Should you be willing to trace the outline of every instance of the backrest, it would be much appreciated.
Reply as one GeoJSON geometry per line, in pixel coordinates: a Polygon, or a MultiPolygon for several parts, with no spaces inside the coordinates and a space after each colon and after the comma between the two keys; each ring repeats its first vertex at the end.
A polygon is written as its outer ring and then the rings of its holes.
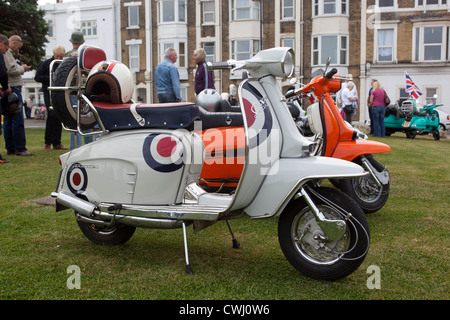
{"type": "Polygon", "coordinates": [[[97,47],[85,45],[82,45],[78,50],[78,65],[81,69],[86,70],[91,70],[93,66],[102,61],[106,60],[106,54],[103,49],[97,47]]]}

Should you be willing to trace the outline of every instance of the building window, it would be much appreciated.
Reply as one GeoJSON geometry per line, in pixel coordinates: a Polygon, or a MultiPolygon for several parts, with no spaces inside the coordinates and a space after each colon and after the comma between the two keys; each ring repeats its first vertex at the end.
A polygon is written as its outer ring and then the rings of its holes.
{"type": "Polygon", "coordinates": [[[211,24],[215,22],[215,2],[213,1],[204,1],[203,3],[202,1],[203,17],[203,23],[206,24],[211,24]]]}
{"type": "Polygon", "coordinates": [[[380,7],[394,7],[394,0],[377,0],[377,4],[375,5],[378,5],[380,7]]]}
{"type": "Polygon", "coordinates": [[[438,61],[445,61],[449,59],[448,54],[449,45],[448,40],[448,36],[449,26],[420,26],[414,28],[414,38],[415,36],[414,45],[414,61],[423,61],[427,62],[438,61]]]}
{"type": "Polygon", "coordinates": [[[205,61],[209,61],[214,62],[215,60],[215,43],[213,42],[208,42],[203,44],[203,47],[206,53],[206,57],[205,61]]]}
{"type": "Polygon", "coordinates": [[[140,62],[139,55],[139,45],[130,45],[129,48],[129,62],[130,70],[135,71],[139,71],[140,67],[139,66],[140,62]]]}
{"type": "Polygon", "coordinates": [[[376,32],[376,52],[377,62],[392,62],[396,59],[394,55],[394,44],[396,43],[395,36],[395,29],[378,29],[376,32]]]}
{"type": "Polygon", "coordinates": [[[128,9],[128,27],[132,27],[131,28],[140,26],[139,25],[139,7],[137,6],[129,6],[128,9]]]}
{"type": "Polygon", "coordinates": [[[55,37],[54,36],[54,26],[53,21],[52,19],[48,19],[47,21],[48,29],[48,36],[51,38],[55,37]]]}
{"type": "Polygon", "coordinates": [[[348,13],[348,0],[313,0],[313,16],[317,16],[316,17],[324,15],[347,15],[348,13]]]}
{"type": "Polygon", "coordinates": [[[230,0],[230,5],[231,15],[230,13],[231,20],[260,20],[260,1],[242,0],[230,0]]]}
{"type": "Polygon", "coordinates": [[[447,0],[416,0],[417,6],[421,7],[428,6],[447,6],[447,0]]]}
{"type": "Polygon", "coordinates": [[[294,3],[295,5],[294,0],[283,0],[282,3],[282,19],[294,19],[295,10],[294,3]]]}
{"type": "Polygon", "coordinates": [[[92,21],[82,21],[77,23],[76,31],[81,31],[85,37],[92,37],[97,36],[97,22],[94,20],[90,20],[92,21]]]}
{"type": "Polygon", "coordinates": [[[186,67],[186,46],[185,42],[179,42],[178,47],[178,63],[179,67],[183,68],[186,67]]]}
{"type": "Polygon", "coordinates": [[[160,0],[158,3],[158,20],[160,23],[181,22],[186,22],[186,0],[160,0]]]}
{"type": "Polygon", "coordinates": [[[425,89],[424,87],[425,95],[425,102],[426,104],[430,104],[437,103],[437,99],[439,98],[439,88],[435,87],[426,87],[425,89]]]}
{"type": "Polygon", "coordinates": [[[165,58],[165,50],[169,48],[173,48],[176,50],[178,57],[177,61],[175,65],[180,68],[186,68],[187,64],[187,62],[186,43],[181,41],[182,42],[161,42],[159,45],[160,58],[159,61],[162,62],[165,58]]]}
{"type": "Polygon", "coordinates": [[[348,65],[348,36],[340,35],[327,35],[325,36],[316,36],[312,38],[312,63],[314,66],[321,65],[325,65],[328,58],[331,58],[331,64],[336,65],[348,65]]]}
{"type": "Polygon", "coordinates": [[[259,45],[260,45],[258,40],[233,40],[235,41],[231,41],[231,59],[238,60],[246,60],[252,58],[259,50],[259,45]]]}
{"type": "Polygon", "coordinates": [[[281,46],[284,47],[289,47],[293,49],[294,49],[294,46],[295,42],[294,38],[285,38],[281,40],[281,46]]]}

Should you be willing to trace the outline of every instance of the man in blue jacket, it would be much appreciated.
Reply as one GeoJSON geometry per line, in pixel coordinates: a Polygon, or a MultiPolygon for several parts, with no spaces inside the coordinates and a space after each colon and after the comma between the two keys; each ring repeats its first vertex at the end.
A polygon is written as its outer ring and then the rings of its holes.
{"type": "Polygon", "coordinates": [[[177,69],[175,65],[174,65],[178,58],[176,50],[173,48],[168,48],[165,52],[165,57],[164,61],[157,66],[155,70],[155,84],[157,88],[159,103],[179,102],[182,100],[181,96],[181,92],[179,74],[177,69]]]}

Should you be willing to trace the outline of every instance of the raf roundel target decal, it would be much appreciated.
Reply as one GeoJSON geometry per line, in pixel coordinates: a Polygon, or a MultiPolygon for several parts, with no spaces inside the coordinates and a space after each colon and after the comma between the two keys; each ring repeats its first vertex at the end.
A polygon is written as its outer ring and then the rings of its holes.
{"type": "Polygon", "coordinates": [[[259,91],[255,87],[248,83],[245,83],[242,88],[244,94],[242,99],[244,108],[247,125],[249,129],[249,147],[253,148],[265,141],[270,134],[273,126],[273,121],[272,116],[265,99],[259,91]]]}
{"type": "Polygon", "coordinates": [[[69,167],[67,175],[67,184],[71,192],[75,194],[86,191],[87,186],[88,182],[88,178],[86,170],[80,163],[74,163],[69,167]]]}
{"type": "Polygon", "coordinates": [[[181,168],[184,163],[183,159],[184,155],[183,151],[183,147],[180,141],[176,137],[166,134],[151,133],[144,141],[143,148],[143,154],[145,162],[154,170],[167,173],[175,171],[181,168]]]}

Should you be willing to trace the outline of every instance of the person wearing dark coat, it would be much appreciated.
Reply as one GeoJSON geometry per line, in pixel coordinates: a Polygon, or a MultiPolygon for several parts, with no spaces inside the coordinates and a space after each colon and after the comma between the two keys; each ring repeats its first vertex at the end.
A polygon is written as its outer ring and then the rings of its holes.
{"type": "MultiPolygon", "coordinates": [[[[62,125],[54,110],[50,108],[51,104],[49,91],[48,88],[50,84],[50,66],[53,60],[63,60],[65,53],[65,49],[61,46],[56,46],[53,50],[53,56],[50,58],[42,62],[38,68],[35,75],[35,81],[42,83],[42,90],[44,94],[44,100],[47,111],[47,115],[45,133],[45,142],[44,151],[50,151],[53,144],[53,150],[67,150],[68,148],[64,147],[61,143],[62,125]]],[[[56,62],[53,66],[52,74],[56,69],[58,65],[56,62]]]]}
{"type": "Polygon", "coordinates": [[[214,77],[212,71],[207,69],[206,61],[206,53],[203,48],[199,48],[194,51],[193,58],[194,62],[197,64],[197,68],[195,78],[195,92],[198,96],[198,94],[205,89],[215,89],[214,81],[214,77]]]}

